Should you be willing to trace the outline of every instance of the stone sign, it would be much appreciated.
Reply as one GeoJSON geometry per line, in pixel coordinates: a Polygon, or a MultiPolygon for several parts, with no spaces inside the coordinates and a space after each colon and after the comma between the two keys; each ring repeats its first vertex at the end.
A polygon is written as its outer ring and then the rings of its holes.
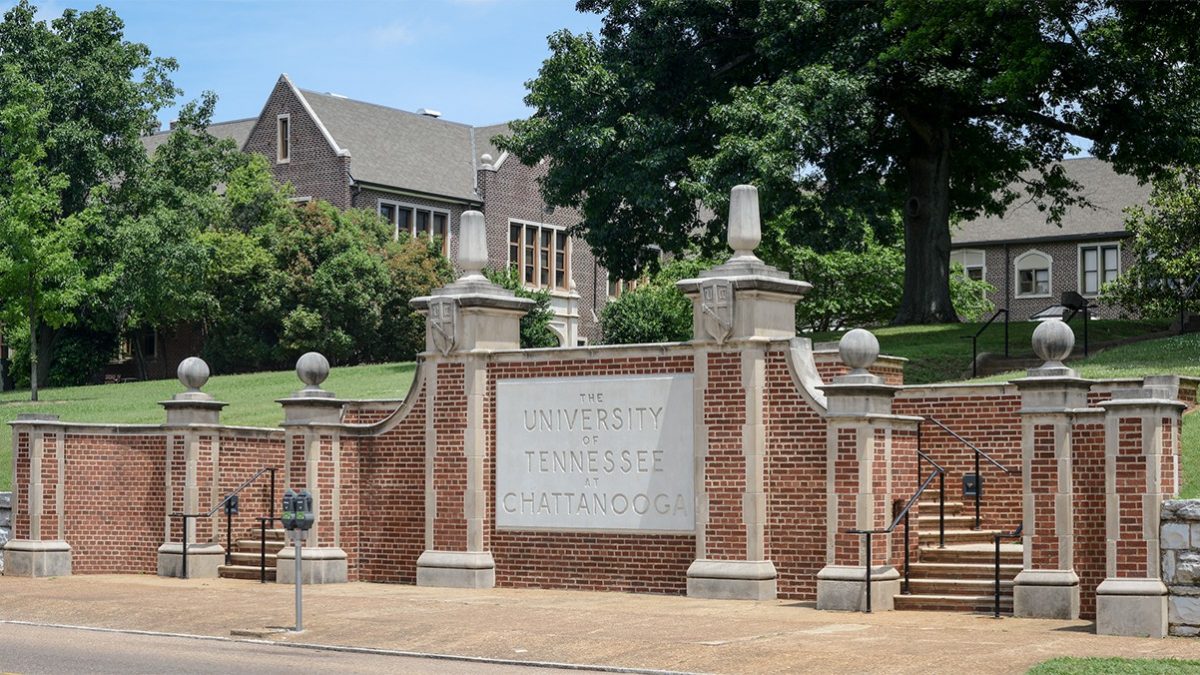
{"type": "Polygon", "coordinates": [[[628,530],[694,532],[695,521],[693,458],[693,377],[689,374],[671,375],[505,380],[496,384],[496,523],[498,528],[571,530],[628,530]]]}

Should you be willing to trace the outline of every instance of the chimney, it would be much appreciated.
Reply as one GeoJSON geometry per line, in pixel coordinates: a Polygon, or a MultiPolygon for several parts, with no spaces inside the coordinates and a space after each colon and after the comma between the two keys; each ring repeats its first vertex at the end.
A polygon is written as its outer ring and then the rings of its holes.
{"type": "Polygon", "coordinates": [[[169,130],[175,130],[179,122],[179,120],[178,119],[174,119],[169,122],[169,130]]]}
{"type": "Polygon", "coordinates": [[[427,108],[422,108],[417,110],[417,114],[434,118],[440,118],[442,114],[441,112],[433,109],[427,108]]]}

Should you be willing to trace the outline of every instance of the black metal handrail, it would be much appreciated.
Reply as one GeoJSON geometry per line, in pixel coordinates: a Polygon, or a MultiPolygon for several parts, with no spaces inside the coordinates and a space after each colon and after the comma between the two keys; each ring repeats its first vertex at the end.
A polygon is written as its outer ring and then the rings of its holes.
{"type": "Polygon", "coordinates": [[[974,471],[977,483],[974,496],[975,516],[975,523],[972,529],[977,530],[981,529],[981,504],[982,484],[979,478],[981,469],[980,464],[981,458],[993,465],[1009,476],[1020,471],[1006,467],[978,447],[955,432],[940,421],[935,418],[926,416],[925,419],[933,423],[969,448],[974,451],[974,471]]]}
{"type": "Polygon", "coordinates": [[[997,310],[979,329],[974,335],[966,336],[961,336],[961,339],[970,339],[972,342],[972,378],[977,377],[977,360],[978,356],[977,347],[977,343],[978,339],[982,334],[999,316],[1003,314],[1005,318],[1004,323],[1004,355],[1006,358],[1010,356],[1009,345],[1009,310],[1001,308],[997,310]]]}
{"type": "MultiPolygon", "coordinates": [[[[856,534],[864,536],[866,564],[865,568],[866,602],[865,612],[869,614],[872,610],[872,595],[871,586],[873,561],[872,552],[872,536],[878,534],[889,534],[893,532],[900,522],[904,522],[904,581],[903,592],[907,595],[909,587],[910,547],[910,535],[909,512],[936,477],[944,476],[944,470],[926,456],[925,458],[934,467],[930,474],[918,487],[916,491],[886,529],[870,530],[852,529],[845,531],[849,534],[856,534]]],[[[944,482],[943,480],[941,500],[944,505],[944,482]]],[[[923,453],[918,452],[918,462],[923,453]]]]}
{"type": "MultiPolygon", "coordinates": [[[[181,578],[188,579],[188,530],[189,520],[212,517],[218,510],[226,507],[232,497],[239,494],[265,473],[270,472],[270,491],[268,506],[270,515],[269,520],[274,522],[275,488],[276,467],[263,467],[232,491],[224,496],[221,500],[206,513],[198,514],[175,512],[168,515],[172,518],[182,518],[182,571],[181,578]]],[[[232,533],[232,509],[226,508],[227,527],[226,525],[227,544],[225,554],[227,564],[231,562],[232,533]]],[[[265,570],[259,573],[265,580],[265,570]]],[[[265,544],[265,527],[263,537],[265,544]]]]}
{"type": "Polygon", "coordinates": [[[1001,606],[1000,547],[1000,543],[1003,538],[1018,538],[1022,537],[1023,523],[1010,533],[1001,532],[993,535],[995,556],[994,561],[994,618],[1000,618],[1001,606]]]}
{"type": "MultiPolygon", "coordinates": [[[[922,461],[926,461],[939,472],[939,512],[938,516],[939,530],[939,539],[938,548],[945,549],[945,469],[923,452],[922,439],[922,422],[918,422],[917,427],[917,477],[919,482],[922,472],[922,461]]],[[[920,493],[924,491],[919,488],[920,493]]]]}

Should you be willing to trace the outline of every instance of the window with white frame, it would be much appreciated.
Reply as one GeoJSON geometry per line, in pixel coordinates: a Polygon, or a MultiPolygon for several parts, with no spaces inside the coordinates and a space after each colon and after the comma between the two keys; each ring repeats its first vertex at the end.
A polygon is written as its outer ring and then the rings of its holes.
{"type": "Polygon", "coordinates": [[[1048,297],[1051,293],[1051,279],[1052,261],[1049,255],[1033,249],[1017,257],[1015,263],[1017,280],[1016,297],[1048,297]]]}
{"type": "Polygon", "coordinates": [[[624,294],[633,290],[639,286],[641,282],[638,280],[629,280],[619,279],[610,274],[607,281],[608,293],[608,298],[617,298],[624,294]]]}
{"type": "Polygon", "coordinates": [[[982,281],[986,279],[986,273],[985,252],[982,250],[960,249],[951,251],[950,258],[951,265],[958,264],[962,266],[965,274],[968,278],[973,280],[982,281]]]}
{"type": "Polygon", "coordinates": [[[286,163],[290,162],[290,115],[284,114],[277,117],[277,152],[276,163],[286,163]]]}
{"type": "Polygon", "coordinates": [[[393,238],[398,240],[401,232],[413,237],[422,236],[432,237],[441,243],[442,253],[448,257],[450,253],[449,232],[449,211],[436,209],[382,199],[378,201],[378,214],[393,227],[393,238]]]}
{"type": "Polygon", "coordinates": [[[1080,293],[1084,295],[1097,295],[1104,284],[1114,280],[1119,276],[1120,272],[1119,266],[1120,250],[1118,243],[1101,243],[1079,246],[1080,293]]]}
{"type": "Polygon", "coordinates": [[[569,291],[570,277],[570,248],[569,239],[564,229],[542,224],[510,220],[509,255],[509,266],[517,270],[525,286],[555,290],[569,291]]]}

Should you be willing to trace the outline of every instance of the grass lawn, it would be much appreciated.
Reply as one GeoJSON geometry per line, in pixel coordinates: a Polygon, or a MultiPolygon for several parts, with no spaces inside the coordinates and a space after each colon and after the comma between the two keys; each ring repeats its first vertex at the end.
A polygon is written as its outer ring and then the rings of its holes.
{"type": "MultiPolygon", "coordinates": [[[[183,390],[177,380],[166,380],[40,390],[40,402],[30,403],[27,391],[4,392],[0,397],[0,465],[0,490],[10,490],[12,465],[12,435],[6,423],[15,419],[19,413],[32,412],[58,414],[62,420],[71,422],[160,423],[165,422],[165,412],[158,403],[183,390]]],[[[222,421],[229,425],[275,426],[282,421],[282,408],[275,401],[302,387],[293,370],[213,377],[203,390],[229,405],[222,411],[222,421]]],[[[403,398],[407,392],[414,375],[415,364],[411,362],[334,368],[322,387],[340,397],[358,399],[403,398]]]]}
{"type": "MultiPolygon", "coordinates": [[[[971,357],[971,340],[962,338],[974,335],[983,324],[977,323],[963,323],[922,326],[892,326],[871,329],[879,340],[882,354],[909,358],[905,374],[905,382],[915,384],[961,380],[970,377],[971,357]]],[[[1160,321],[1093,320],[1089,324],[1089,344],[1097,344],[1165,330],[1170,322],[1160,321]]],[[[1009,323],[1010,355],[1015,357],[1032,356],[1031,336],[1038,323],[1024,321],[1009,323]]],[[[997,320],[979,337],[978,352],[1004,353],[1004,325],[997,320]]],[[[837,341],[843,332],[809,334],[814,342],[837,341]]],[[[1077,318],[1070,323],[1078,336],[1082,335],[1081,319],[1077,318]]],[[[1082,350],[1082,338],[1077,337],[1077,349],[1082,350]]]]}
{"type": "Polygon", "coordinates": [[[1132,675],[1146,675],[1195,673],[1200,674],[1200,661],[1173,659],[1086,658],[1063,657],[1049,660],[1039,664],[1028,671],[1030,675],[1098,675],[1116,673],[1132,675]]]}

